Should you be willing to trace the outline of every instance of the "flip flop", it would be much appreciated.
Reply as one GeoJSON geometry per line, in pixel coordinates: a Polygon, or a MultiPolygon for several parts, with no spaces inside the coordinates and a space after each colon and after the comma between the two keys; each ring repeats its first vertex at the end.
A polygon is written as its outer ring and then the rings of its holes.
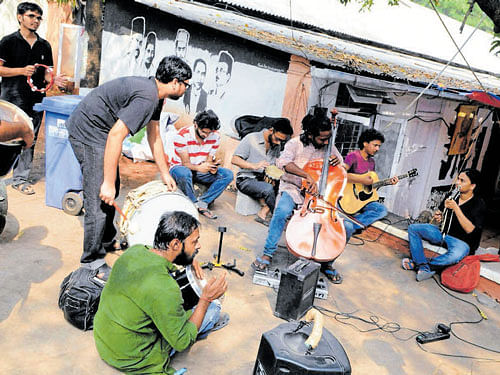
{"type": "Polygon", "coordinates": [[[28,182],[24,182],[24,183],[17,184],[15,185],[11,185],[13,189],[14,189],[26,195],[31,195],[35,194],[35,192],[32,185],[28,182]]]}
{"type": "Polygon", "coordinates": [[[269,225],[269,221],[268,221],[264,219],[263,219],[257,215],[255,215],[257,216],[253,219],[257,222],[264,225],[264,226],[268,227],[269,225]]]}
{"type": "Polygon", "coordinates": [[[270,265],[270,261],[266,259],[262,259],[261,257],[257,257],[251,265],[252,268],[256,271],[263,272],[267,272],[267,270],[270,265]]]}
{"type": "Polygon", "coordinates": [[[401,262],[401,265],[403,269],[408,271],[413,270],[415,270],[416,267],[414,262],[409,258],[403,258],[401,262]]]}
{"type": "Polygon", "coordinates": [[[215,323],[215,324],[211,331],[215,331],[219,330],[223,328],[228,324],[230,319],[229,314],[224,312],[220,314],[220,317],[217,323],[215,323]]]}
{"type": "Polygon", "coordinates": [[[212,212],[208,209],[202,208],[198,208],[199,213],[205,217],[212,220],[217,219],[217,215],[212,212]]]}
{"type": "Polygon", "coordinates": [[[343,278],[337,270],[332,268],[325,268],[327,269],[323,269],[322,271],[325,275],[329,281],[335,284],[341,284],[343,280],[343,278]]]}

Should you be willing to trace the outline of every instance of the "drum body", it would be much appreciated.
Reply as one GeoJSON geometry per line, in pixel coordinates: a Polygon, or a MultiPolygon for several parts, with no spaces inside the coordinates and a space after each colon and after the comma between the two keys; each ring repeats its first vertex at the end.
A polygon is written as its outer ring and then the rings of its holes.
{"type": "Polygon", "coordinates": [[[187,266],[187,267],[181,270],[177,270],[172,275],[178,284],[181,290],[182,295],[184,300],[183,306],[186,311],[191,309],[198,304],[200,298],[202,293],[203,288],[206,284],[206,281],[197,279],[195,275],[191,266],[187,266]]]}
{"type": "MultiPolygon", "coordinates": [[[[176,271],[172,273],[172,276],[178,284],[181,290],[182,296],[184,301],[183,306],[186,311],[191,309],[197,305],[201,296],[203,289],[207,283],[205,279],[199,280],[195,275],[191,264],[183,269],[176,270],[176,271]]],[[[224,297],[223,296],[211,302],[221,305],[222,301],[224,297]]]]}
{"type": "MultiPolygon", "coordinates": [[[[12,140],[5,142],[0,142],[0,176],[6,175],[14,165],[23,148],[23,142],[20,140],[12,140]]],[[[33,131],[33,123],[27,114],[22,109],[11,103],[0,99],[0,120],[5,121],[1,126],[12,126],[8,123],[22,123],[27,124],[33,131]]]]}
{"type": "Polygon", "coordinates": [[[152,181],[133,190],[127,195],[123,210],[126,220],[122,216],[120,220],[120,231],[129,246],[140,244],[152,246],[154,241],[154,236],[161,217],[164,213],[171,211],[182,211],[189,214],[198,220],[199,217],[197,209],[191,201],[184,195],[180,192],[169,192],[164,184],[160,181],[152,181]]]}
{"type": "Polygon", "coordinates": [[[0,142],[0,177],[6,175],[11,169],[14,165],[22,150],[22,144],[18,142],[0,142]]]}

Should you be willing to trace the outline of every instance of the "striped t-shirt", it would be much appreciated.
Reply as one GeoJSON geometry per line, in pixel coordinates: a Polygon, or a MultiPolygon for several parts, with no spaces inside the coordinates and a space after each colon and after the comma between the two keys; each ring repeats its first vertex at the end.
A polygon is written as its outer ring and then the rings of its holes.
{"type": "Polygon", "coordinates": [[[177,134],[174,138],[174,147],[175,151],[171,161],[171,166],[181,165],[182,163],[179,153],[184,152],[188,152],[191,164],[198,165],[207,160],[208,155],[215,155],[220,143],[220,136],[218,131],[213,132],[200,143],[197,141],[194,125],[189,127],[185,127],[179,130],[177,134]]]}

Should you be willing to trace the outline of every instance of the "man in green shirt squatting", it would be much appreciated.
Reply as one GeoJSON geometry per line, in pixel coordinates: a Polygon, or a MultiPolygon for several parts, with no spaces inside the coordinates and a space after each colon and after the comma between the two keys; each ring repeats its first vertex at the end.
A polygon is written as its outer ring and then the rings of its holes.
{"type": "Polygon", "coordinates": [[[193,310],[184,311],[181,291],[177,283],[170,274],[176,268],[173,263],[184,266],[192,264],[198,279],[203,277],[199,263],[193,260],[200,248],[199,222],[187,213],[176,211],[165,213],[161,218],[155,235],[153,248],[142,245],[135,245],[128,249],[115,263],[109,278],[102,292],[99,307],[94,320],[94,336],[98,352],[105,362],[123,372],[139,374],[173,374],[176,370],[169,366],[171,356],[177,351],[182,351],[189,347],[199,337],[224,326],[228,319],[228,314],[220,314],[220,304],[212,302],[224,294],[227,288],[226,275],[211,278],[203,289],[198,305],[193,310]]]}

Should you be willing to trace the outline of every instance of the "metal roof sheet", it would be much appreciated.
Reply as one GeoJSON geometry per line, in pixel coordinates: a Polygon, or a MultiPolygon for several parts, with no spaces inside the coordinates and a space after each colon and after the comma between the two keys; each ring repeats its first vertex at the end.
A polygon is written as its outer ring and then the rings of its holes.
{"type": "MultiPolygon", "coordinates": [[[[366,40],[446,60],[450,59],[456,52],[455,46],[433,10],[409,1],[400,1],[400,6],[390,6],[386,0],[375,1],[370,10],[360,11],[361,4],[355,0],[345,6],[337,0],[218,0],[219,2],[242,7],[296,22],[366,40]]],[[[468,42],[463,51],[469,63],[476,68],[493,72],[500,73],[500,58],[488,52],[494,36],[478,29],[473,38],[468,42]]],[[[465,41],[474,28],[466,25],[462,34],[459,30],[461,23],[441,13],[441,17],[459,46],[465,41]]],[[[466,64],[462,57],[458,56],[455,61],[461,64],[466,64]]]]}
{"type": "MultiPolygon", "coordinates": [[[[391,77],[401,80],[425,84],[431,82],[443,68],[444,64],[405,54],[349,41],[314,31],[295,29],[231,11],[219,9],[199,3],[168,0],[137,0],[135,1],[164,11],[182,18],[238,36],[272,48],[305,57],[311,61],[319,62],[331,67],[337,67],[358,73],[369,73],[385,77],[391,77]]],[[[440,77],[436,80],[436,84],[447,88],[453,88],[461,90],[483,90],[475,79],[471,72],[466,69],[449,66],[440,77]]],[[[486,90],[500,93],[500,80],[493,75],[482,73],[476,73],[484,86],[486,90]]]]}

